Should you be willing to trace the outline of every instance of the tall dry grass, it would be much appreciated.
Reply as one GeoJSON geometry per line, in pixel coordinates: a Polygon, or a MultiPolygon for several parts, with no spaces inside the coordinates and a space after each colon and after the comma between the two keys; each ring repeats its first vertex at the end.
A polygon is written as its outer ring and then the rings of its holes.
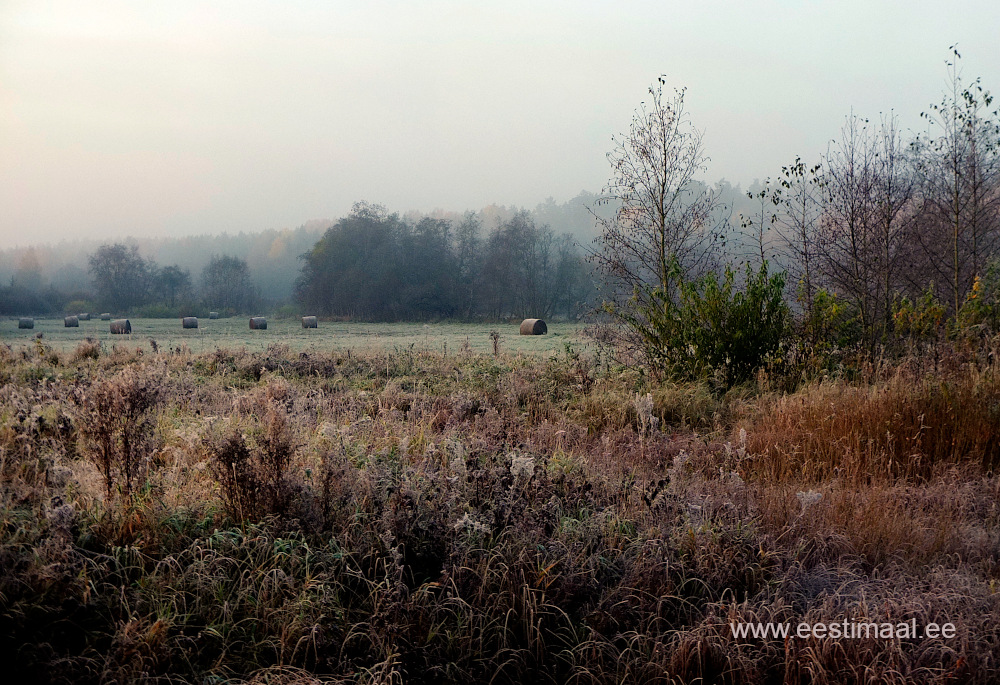
{"type": "Polygon", "coordinates": [[[999,676],[1000,614],[1000,480],[995,475],[997,376],[968,366],[940,371],[906,369],[865,382],[827,381],[781,396],[715,396],[699,385],[652,385],[636,373],[604,369],[571,352],[549,360],[464,353],[296,354],[277,346],[264,353],[114,350],[78,357],[0,349],[0,649],[9,677],[22,682],[420,682],[683,683],[994,682],[999,676]],[[954,622],[955,640],[758,640],[733,638],[729,621],[839,621],[846,618],[954,622]],[[102,468],[92,436],[107,423],[102,393],[132,390],[155,377],[157,400],[141,411],[142,469],[102,468]]]}
{"type": "Polygon", "coordinates": [[[926,479],[939,470],[954,467],[970,467],[991,473],[1000,463],[1000,369],[993,367],[982,370],[970,368],[944,376],[916,373],[904,366],[887,379],[864,385],[838,381],[811,383],[795,392],[757,402],[740,425],[750,436],[748,447],[755,456],[753,476],[770,481],[818,481],[834,477],[856,483],[897,478],[926,479]]]}

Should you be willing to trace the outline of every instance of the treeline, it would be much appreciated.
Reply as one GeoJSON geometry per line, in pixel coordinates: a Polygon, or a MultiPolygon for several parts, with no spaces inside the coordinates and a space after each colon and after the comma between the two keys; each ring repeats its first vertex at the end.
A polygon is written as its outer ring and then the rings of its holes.
{"type": "Polygon", "coordinates": [[[195,282],[189,271],[177,265],[161,266],[151,259],[144,259],[136,246],[117,243],[99,247],[88,259],[93,286],[93,299],[74,302],[70,310],[91,311],[97,309],[104,311],[150,317],[170,317],[192,315],[213,310],[228,315],[250,312],[259,306],[259,297],[246,260],[228,255],[212,256],[195,282]]]}
{"type": "MultiPolygon", "coordinates": [[[[297,228],[246,233],[150,238],[130,238],[124,242],[136,246],[144,257],[160,264],[178,264],[195,276],[201,273],[214,255],[228,255],[242,259],[247,262],[260,295],[267,302],[285,301],[290,297],[300,266],[299,256],[310,248],[333,222],[328,220],[310,221],[297,228]]],[[[16,276],[23,282],[23,276],[29,273],[39,276],[42,289],[60,291],[75,299],[90,292],[93,286],[87,259],[104,243],[100,241],[79,240],[21,248],[0,250],[0,283],[7,287],[16,276]]]]}
{"type": "MultiPolygon", "coordinates": [[[[334,221],[316,220],[295,229],[172,238],[129,239],[123,243],[126,251],[138,250],[122,274],[135,294],[123,299],[109,293],[107,285],[96,278],[89,259],[106,246],[91,240],[0,250],[0,315],[55,314],[105,307],[137,315],[170,316],[207,307],[268,311],[297,309],[296,287],[302,280],[303,255],[309,253],[334,221]],[[232,299],[243,304],[208,304],[212,288],[205,285],[203,276],[212,259],[225,256],[242,261],[248,270],[252,295],[232,299]]],[[[409,212],[396,220],[413,228],[425,220],[449,225],[449,235],[455,236],[458,227],[472,220],[480,227],[475,249],[483,248],[486,233],[517,218],[537,226],[550,226],[539,233],[542,243],[554,241],[557,245],[542,248],[542,259],[548,249],[568,249],[571,239],[586,246],[594,237],[593,194],[584,192],[562,204],[550,199],[531,211],[492,204],[474,213],[436,212],[430,215],[409,212]]],[[[458,299],[454,292],[426,292],[421,305],[375,307],[379,317],[395,316],[438,317],[486,317],[477,291],[458,299]]],[[[572,308],[566,301],[567,289],[559,296],[550,296],[551,284],[532,275],[526,291],[531,292],[528,307],[540,306],[541,300],[554,299],[545,309],[569,313],[572,308]]],[[[514,311],[518,305],[492,295],[492,311],[514,311]]],[[[477,288],[481,285],[464,274],[460,281],[462,288],[477,288]]],[[[495,250],[492,262],[495,266],[500,252],[495,250]]],[[[464,268],[479,268],[471,261],[464,268]]],[[[430,287],[430,281],[423,281],[423,289],[430,287]]],[[[518,288],[515,299],[524,297],[518,288]]]]}
{"type": "MultiPolygon", "coordinates": [[[[283,298],[269,297],[260,285],[261,268],[253,269],[247,259],[231,254],[204,255],[194,248],[189,256],[173,250],[160,251],[177,257],[179,262],[165,265],[147,256],[135,242],[102,245],[77,260],[75,281],[60,289],[52,273],[47,275],[35,250],[23,251],[7,285],[0,287],[0,315],[43,314],[100,310],[136,316],[173,317],[216,311],[232,315],[280,309],[311,312],[320,315],[368,320],[493,319],[528,316],[576,318],[594,306],[596,288],[576,237],[568,233],[558,235],[548,225],[538,225],[530,212],[493,206],[475,214],[401,217],[377,206],[361,203],[322,235],[302,229],[285,235],[281,244],[273,243],[276,258],[287,272],[287,246],[312,236],[295,260],[295,279],[283,298]],[[486,231],[484,220],[494,225],[486,231]],[[205,264],[195,271],[191,264],[205,264]]],[[[558,215],[558,206],[550,202],[543,205],[548,215],[558,215]]],[[[578,204],[565,214],[580,214],[578,204]]]]}
{"type": "Polygon", "coordinates": [[[550,227],[537,225],[529,212],[516,212],[486,233],[478,216],[468,213],[458,221],[426,217],[413,221],[388,213],[381,207],[360,203],[345,217],[332,226],[304,257],[303,271],[296,288],[296,298],[303,309],[320,315],[371,320],[419,320],[449,318],[568,317],[577,318],[593,307],[595,288],[589,267],[571,234],[556,235],[550,227]]]}
{"type": "Polygon", "coordinates": [[[740,241],[719,240],[736,221],[725,220],[718,194],[692,180],[705,164],[701,133],[684,117],[684,89],[665,98],[662,78],[650,90],[649,105],[636,111],[629,133],[617,139],[611,155],[613,175],[600,200],[616,208],[612,217],[603,220],[593,260],[606,286],[604,308],[622,330],[622,348],[640,352],[647,366],[678,375],[718,377],[725,386],[751,379],[760,367],[798,362],[821,366],[845,353],[868,355],[911,349],[914,343],[946,340],[987,341],[1000,332],[1000,110],[979,80],[963,80],[956,51],[949,63],[949,89],[924,115],[926,132],[904,136],[893,114],[873,121],[851,114],[839,134],[814,164],[798,159],[750,191],[738,218],[742,233],[740,241]]]}
{"type": "Polygon", "coordinates": [[[250,312],[260,305],[260,299],[246,260],[228,255],[212,256],[197,278],[193,278],[190,271],[178,265],[161,266],[153,260],[142,257],[137,246],[133,244],[116,243],[102,246],[87,258],[90,287],[86,290],[62,291],[52,286],[45,286],[39,269],[29,262],[22,265],[11,279],[8,286],[0,287],[0,314],[9,315],[107,311],[115,313],[151,317],[171,317],[195,314],[211,309],[227,315],[250,312]]]}
{"type": "Polygon", "coordinates": [[[949,63],[949,91],[921,116],[929,123],[926,132],[908,137],[901,132],[894,114],[873,121],[851,114],[829,149],[812,167],[799,160],[783,169],[777,181],[768,181],[756,195],[764,212],[745,223],[755,231],[764,257],[770,243],[788,267],[812,337],[834,331],[839,339],[860,341],[870,349],[899,334],[938,336],[945,326],[987,325],[996,333],[1000,285],[1000,112],[979,79],[963,81],[956,51],[949,63]]]}

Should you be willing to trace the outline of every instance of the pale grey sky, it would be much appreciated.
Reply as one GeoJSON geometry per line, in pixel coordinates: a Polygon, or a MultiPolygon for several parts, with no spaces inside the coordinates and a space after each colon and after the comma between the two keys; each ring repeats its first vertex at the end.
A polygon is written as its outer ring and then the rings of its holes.
{"type": "Polygon", "coordinates": [[[113,2],[0,0],[0,247],[67,239],[246,231],[297,226],[310,219],[342,217],[356,200],[379,202],[393,210],[474,209],[492,203],[532,207],[550,195],[560,202],[605,184],[611,135],[624,131],[650,83],[662,72],[670,85],[688,86],[687,106],[712,159],[706,179],[744,183],[776,173],[796,156],[818,157],[850,111],[872,117],[894,108],[904,127],[920,127],[919,113],[942,94],[949,45],[958,42],[967,76],[981,76],[987,88],[1000,93],[1000,3],[983,1],[588,2],[458,2],[227,1],[113,2]]]}

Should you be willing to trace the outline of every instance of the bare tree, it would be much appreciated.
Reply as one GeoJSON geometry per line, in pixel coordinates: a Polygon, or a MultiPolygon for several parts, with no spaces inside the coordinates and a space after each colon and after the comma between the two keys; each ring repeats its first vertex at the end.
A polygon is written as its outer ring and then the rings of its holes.
{"type": "Polygon", "coordinates": [[[613,138],[614,148],[608,155],[613,175],[596,203],[615,208],[610,219],[593,212],[601,232],[591,258],[611,287],[610,298],[617,300],[636,296],[645,303],[642,292],[645,287],[658,287],[670,295],[673,288],[671,273],[674,263],[689,272],[703,266],[710,255],[714,236],[713,224],[719,204],[712,190],[697,182],[696,175],[704,169],[707,161],[702,144],[702,133],[692,125],[684,109],[685,89],[675,90],[672,98],[663,98],[665,79],[661,76],[649,90],[650,99],[636,110],[628,134],[613,138]]]}
{"type": "Polygon", "coordinates": [[[875,144],[875,165],[872,187],[874,210],[875,240],[878,252],[877,263],[882,277],[880,294],[884,331],[888,331],[891,326],[893,299],[901,279],[908,238],[912,224],[915,181],[912,166],[900,137],[895,114],[883,116],[875,144]]]}
{"type": "Polygon", "coordinates": [[[949,285],[953,311],[959,309],[976,275],[981,274],[989,260],[1000,249],[1000,117],[996,109],[990,110],[994,97],[982,87],[978,78],[968,85],[964,85],[959,64],[960,54],[952,45],[952,59],[948,61],[949,90],[940,102],[922,114],[937,135],[932,137],[930,131],[914,143],[922,179],[920,228],[914,234],[924,256],[924,267],[949,285]]]}
{"type": "Polygon", "coordinates": [[[877,150],[866,120],[851,114],[841,130],[841,140],[831,146],[823,162],[826,169],[823,198],[823,211],[817,244],[819,255],[818,266],[826,283],[839,292],[852,304],[868,341],[872,342],[875,323],[879,318],[876,310],[880,301],[875,284],[879,283],[880,269],[874,195],[877,170],[877,150]]]}
{"type": "Polygon", "coordinates": [[[842,294],[853,305],[867,344],[874,345],[891,324],[892,300],[898,287],[911,207],[913,182],[893,115],[884,117],[878,130],[870,128],[868,120],[851,115],[844,124],[840,141],[831,147],[824,160],[819,231],[815,242],[817,270],[824,283],[842,294]]]}
{"type": "Polygon", "coordinates": [[[817,281],[815,272],[817,231],[820,223],[823,181],[821,163],[810,166],[797,157],[794,163],[784,167],[774,195],[778,205],[775,220],[775,229],[781,238],[784,261],[789,264],[791,274],[799,285],[799,294],[807,311],[812,311],[817,281]]]}
{"type": "Polygon", "coordinates": [[[747,193],[747,198],[755,202],[755,211],[749,216],[741,216],[740,224],[743,232],[750,237],[753,247],[752,253],[746,255],[748,259],[753,258],[758,262],[758,266],[763,266],[768,260],[767,252],[769,243],[768,236],[775,227],[778,219],[777,212],[777,207],[781,201],[778,189],[772,186],[771,179],[767,177],[755,192],[752,187],[747,193]]]}

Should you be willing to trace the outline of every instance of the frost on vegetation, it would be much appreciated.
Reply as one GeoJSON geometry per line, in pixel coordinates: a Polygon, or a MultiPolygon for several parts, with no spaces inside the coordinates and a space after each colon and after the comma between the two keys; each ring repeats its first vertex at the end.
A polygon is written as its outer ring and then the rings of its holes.
{"type": "Polygon", "coordinates": [[[60,464],[53,464],[47,468],[47,476],[50,484],[56,488],[62,488],[73,479],[73,470],[60,464]]]}
{"type": "Polygon", "coordinates": [[[353,435],[373,422],[372,416],[364,415],[357,420],[339,429],[340,433],[350,436],[353,435]]]}
{"type": "Polygon", "coordinates": [[[457,476],[464,478],[467,472],[467,466],[465,456],[465,450],[464,445],[458,440],[447,443],[448,464],[450,471],[457,476]]]}
{"type": "Polygon", "coordinates": [[[810,489],[811,490],[797,492],[796,496],[802,508],[802,514],[811,506],[821,501],[823,496],[821,492],[810,489]]]}
{"type": "MultiPolygon", "coordinates": [[[[726,442],[723,446],[727,458],[731,458],[735,457],[737,464],[748,458],[747,448],[746,444],[747,438],[747,431],[742,427],[739,432],[737,445],[735,446],[730,442],[726,442]]],[[[743,486],[744,482],[736,470],[719,467],[719,472],[721,480],[738,486],[743,486]]]]}
{"type": "Polygon", "coordinates": [[[720,473],[720,478],[724,483],[728,483],[739,487],[745,485],[745,483],[739,474],[735,471],[726,471],[720,467],[719,471],[720,473]]]}
{"type": "Polygon", "coordinates": [[[735,456],[741,460],[747,457],[747,449],[746,445],[747,433],[745,429],[741,427],[739,434],[739,439],[738,444],[735,448],[731,442],[724,443],[724,447],[727,457],[735,456]]]}
{"type": "Polygon", "coordinates": [[[684,468],[690,461],[690,456],[687,451],[682,449],[678,454],[674,456],[672,467],[670,469],[670,476],[680,476],[684,468]]]}
{"type": "Polygon", "coordinates": [[[528,478],[532,476],[534,472],[535,462],[534,458],[530,456],[522,456],[511,453],[511,458],[510,473],[516,477],[521,476],[528,478]]]}
{"type": "Polygon", "coordinates": [[[71,504],[63,503],[60,498],[54,498],[56,499],[51,506],[46,508],[45,515],[51,526],[54,532],[60,532],[68,535],[70,531],[75,518],[75,510],[71,504]]]}
{"type": "Polygon", "coordinates": [[[670,494],[676,497],[680,496],[685,489],[686,485],[690,479],[689,469],[690,457],[687,451],[682,449],[679,453],[674,456],[672,464],[667,470],[668,480],[668,490],[670,494]]]}
{"type": "Polygon", "coordinates": [[[490,534],[491,528],[487,525],[479,522],[475,520],[467,513],[453,524],[453,529],[457,531],[467,531],[480,534],[490,534]]]}
{"type": "Polygon", "coordinates": [[[640,424],[641,433],[644,435],[657,429],[659,425],[659,418],[653,415],[654,404],[652,394],[648,393],[644,396],[637,392],[633,400],[633,405],[636,411],[640,424]]]}

